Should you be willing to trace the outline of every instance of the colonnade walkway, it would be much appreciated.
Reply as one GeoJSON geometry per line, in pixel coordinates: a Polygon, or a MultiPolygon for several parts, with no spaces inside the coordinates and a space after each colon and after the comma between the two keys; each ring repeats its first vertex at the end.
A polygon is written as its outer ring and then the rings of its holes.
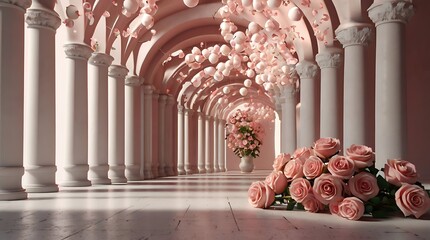
{"type": "Polygon", "coordinates": [[[298,211],[265,210],[252,208],[247,201],[247,191],[251,182],[264,179],[270,171],[256,171],[250,174],[242,174],[238,172],[230,172],[196,175],[177,176],[143,181],[130,182],[126,185],[102,185],[86,187],[60,187],[60,192],[48,193],[28,193],[29,199],[24,201],[0,201],[0,239],[30,239],[34,240],[67,239],[103,240],[114,239],[231,239],[342,239],[430,239],[430,212],[418,220],[410,218],[396,217],[384,220],[368,218],[358,222],[354,222],[324,213],[315,214],[298,211]]]}

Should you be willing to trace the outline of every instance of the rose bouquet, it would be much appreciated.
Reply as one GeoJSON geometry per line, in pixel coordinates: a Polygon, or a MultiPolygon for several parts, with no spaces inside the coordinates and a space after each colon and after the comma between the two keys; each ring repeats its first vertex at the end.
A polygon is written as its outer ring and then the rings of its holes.
{"type": "Polygon", "coordinates": [[[406,160],[389,159],[382,170],[378,170],[375,166],[374,154],[371,148],[363,145],[353,145],[346,150],[346,156],[340,155],[340,143],[338,139],[330,138],[321,138],[315,142],[312,148],[298,148],[292,155],[283,153],[276,158],[273,165],[274,171],[263,181],[251,183],[248,193],[248,200],[253,207],[262,208],[284,208],[288,210],[301,209],[311,212],[328,211],[332,214],[351,220],[358,220],[365,214],[375,217],[386,217],[397,212],[401,212],[406,216],[414,215],[417,219],[430,209],[430,192],[425,190],[421,183],[417,182],[417,174],[415,166],[406,160]]]}
{"type": "Polygon", "coordinates": [[[248,111],[237,110],[235,114],[229,118],[227,125],[227,133],[226,138],[228,143],[228,147],[231,148],[238,157],[242,157],[250,155],[255,158],[255,157],[259,156],[262,140],[264,133],[262,126],[259,122],[254,120],[248,111]]]}

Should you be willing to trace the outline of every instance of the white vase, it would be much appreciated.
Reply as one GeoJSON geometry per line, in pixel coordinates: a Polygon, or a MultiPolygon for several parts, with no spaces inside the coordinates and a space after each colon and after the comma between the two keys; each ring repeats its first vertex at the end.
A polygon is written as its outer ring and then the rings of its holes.
{"type": "Polygon", "coordinates": [[[240,168],[242,173],[251,173],[253,171],[254,167],[253,159],[255,159],[250,155],[246,156],[243,156],[241,159],[241,163],[240,161],[239,168],[240,168]]]}

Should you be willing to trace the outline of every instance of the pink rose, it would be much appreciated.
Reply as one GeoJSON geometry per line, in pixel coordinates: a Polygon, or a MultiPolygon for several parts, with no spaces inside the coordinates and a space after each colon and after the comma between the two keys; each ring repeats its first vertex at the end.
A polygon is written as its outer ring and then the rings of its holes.
{"type": "Polygon", "coordinates": [[[290,154],[284,153],[280,153],[275,159],[273,165],[273,169],[276,171],[281,171],[283,170],[285,165],[291,158],[290,154]]]}
{"type": "Polygon", "coordinates": [[[403,213],[405,217],[410,215],[414,215],[417,219],[418,218],[427,212],[430,208],[430,201],[429,196],[425,190],[420,187],[416,185],[404,184],[396,191],[395,196],[396,204],[400,209],[403,213]]]}
{"type": "Polygon", "coordinates": [[[311,192],[312,188],[311,184],[310,183],[307,179],[301,178],[295,178],[290,185],[289,190],[291,197],[297,202],[301,203],[308,195],[311,192]]]}
{"type": "Polygon", "coordinates": [[[331,174],[335,176],[343,179],[347,179],[351,178],[354,173],[355,169],[354,161],[346,157],[338,155],[332,158],[331,158],[328,164],[328,169],[331,174]]]}
{"type": "Polygon", "coordinates": [[[252,206],[256,208],[268,208],[275,200],[275,194],[273,190],[265,183],[260,181],[256,182],[253,182],[250,187],[248,191],[248,200],[251,205],[252,206]]]}
{"type": "Polygon", "coordinates": [[[315,179],[314,184],[312,190],[318,200],[324,204],[329,204],[330,202],[342,197],[343,185],[341,179],[338,178],[330,174],[322,174],[322,175],[315,179]]]}
{"type": "Polygon", "coordinates": [[[403,160],[393,159],[389,159],[385,165],[384,170],[385,177],[388,182],[392,184],[397,186],[401,186],[403,182],[404,183],[408,183],[413,184],[417,181],[417,174],[416,170],[415,165],[407,161],[403,160]]]}
{"type": "Polygon", "coordinates": [[[302,206],[303,204],[304,208],[306,211],[315,213],[320,211],[324,209],[324,205],[319,201],[316,199],[313,193],[309,193],[307,197],[302,201],[302,206]]]}
{"type": "Polygon", "coordinates": [[[314,156],[314,153],[312,149],[311,148],[303,147],[295,150],[292,156],[292,158],[302,158],[306,160],[307,159],[311,156],[314,156]]]}
{"type": "Polygon", "coordinates": [[[359,169],[372,166],[374,163],[374,154],[372,148],[362,145],[356,145],[352,144],[346,151],[346,154],[350,159],[354,161],[356,169],[359,169]]]}
{"type": "Polygon", "coordinates": [[[350,190],[353,195],[361,199],[361,200],[366,201],[378,195],[379,191],[379,188],[377,184],[377,180],[375,176],[372,174],[368,172],[360,172],[354,176],[348,181],[348,185],[350,190]]]}
{"type": "Polygon", "coordinates": [[[335,200],[330,202],[329,205],[329,209],[331,214],[334,215],[339,215],[339,205],[343,200],[345,198],[341,197],[335,200]]]}
{"type": "Polygon", "coordinates": [[[275,194],[279,194],[284,192],[288,184],[287,178],[285,176],[282,171],[274,171],[266,177],[265,181],[269,186],[275,193],[275,194]]]}
{"type": "Polygon", "coordinates": [[[338,153],[340,150],[340,143],[339,139],[333,138],[319,138],[314,144],[313,148],[316,155],[324,159],[327,159],[338,153]]]}
{"type": "Polygon", "coordinates": [[[310,156],[305,162],[303,166],[303,170],[304,176],[308,179],[313,179],[321,175],[323,171],[324,167],[324,164],[321,159],[315,156],[310,156]]]}
{"type": "Polygon", "coordinates": [[[303,171],[303,164],[301,160],[297,159],[292,159],[294,160],[291,160],[285,165],[284,170],[284,174],[287,178],[288,180],[292,180],[297,178],[301,178],[304,176],[303,171]]]}
{"type": "Polygon", "coordinates": [[[338,206],[338,215],[347,219],[352,220],[356,220],[360,219],[363,215],[365,209],[364,204],[361,200],[356,197],[350,197],[343,199],[343,200],[338,206]]]}

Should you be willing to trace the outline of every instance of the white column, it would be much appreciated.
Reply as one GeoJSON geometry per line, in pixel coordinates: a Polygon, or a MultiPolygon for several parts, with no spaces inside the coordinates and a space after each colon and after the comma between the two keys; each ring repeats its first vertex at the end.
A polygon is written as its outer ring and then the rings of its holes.
{"type": "Polygon", "coordinates": [[[186,173],[184,167],[184,107],[180,105],[177,106],[178,112],[178,122],[177,120],[178,126],[177,125],[178,131],[178,139],[177,144],[178,152],[177,167],[178,175],[185,175],[186,173]]]}
{"type": "Polygon", "coordinates": [[[406,130],[406,96],[405,89],[406,85],[405,72],[405,64],[404,55],[405,43],[404,39],[405,35],[404,29],[406,23],[414,13],[413,5],[408,1],[380,1],[374,3],[369,9],[369,16],[376,25],[376,82],[375,133],[375,149],[377,161],[377,167],[383,167],[384,162],[388,159],[395,158],[403,159],[406,158],[407,137],[406,130]]]}
{"type": "Polygon", "coordinates": [[[25,9],[29,7],[30,1],[13,1],[13,5],[8,1],[2,0],[0,3],[0,27],[1,31],[0,60],[0,104],[1,102],[0,114],[0,200],[10,200],[27,199],[27,194],[22,187],[22,177],[24,173],[23,160],[23,132],[24,80],[24,17],[25,9]]]}
{"type": "Polygon", "coordinates": [[[300,100],[301,104],[300,113],[300,138],[299,147],[308,147],[312,145],[315,140],[319,137],[316,131],[317,123],[316,108],[317,110],[316,101],[316,90],[315,85],[316,78],[318,71],[317,65],[311,62],[307,61],[302,61],[297,64],[296,69],[300,77],[300,100]]]}
{"type": "Polygon", "coordinates": [[[218,157],[218,122],[219,122],[218,118],[214,117],[213,124],[213,138],[212,142],[213,150],[213,160],[214,172],[219,172],[218,157]]]}
{"type": "Polygon", "coordinates": [[[213,117],[211,116],[206,116],[205,119],[205,162],[206,173],[212,173],[214,172],[213,163],[213,117]]]}
{"type": "Polygon", "coordinates": [[[144,121],[143,119],[144,135],[144,168],[143,166],[144,174],[144,179],[153,179],[154,175],[152,170],[153,164],[153,154],[152,133],[153,135],[152,123],[153,111],[152,113],[153,95],[153,90],[154,90],[152,85],[144,85],[144,121]]]}
{"type": "Polygon", "coordinates": [[[356,24],[356,26],[341,29],[342,25],[336,30],[336,38],[343,44],[344,50],[344,93],[343,122],[343,149],[347,149],[353,144],[366,144],[366,121],[367,117],[366,112],[366,93],[365,80],[366,76],[365,61],[365,48],[371,36],[371,30],[368,24],[356,24]]]}
{"type": "Polygon", "coordinates": [[[288,153],[292,154],[297,147],[297,143],[296,120],[296,98],[295,96],[296,92],[295,87],[289,84],[282,87],[281,92],[281,96],[280,100],[281,104],[281,135],[282,133],[281,140],[281,153],[288,153]]]}
{"type": "Polygon", "coordinates": [[[170,96],[167,96],[165,112],[165,141],[164,146],[166,147],[165,152],[165,172],[167,176],[173,176],[175,173],[174,169],[176,168],[174,162],[174,147],[173,142],[174,144],[173,133],[173,112],[174,112],[173,108],[175,101],[173,97],[169,95],[170,96]]]}
{"type": "Polygon", "coordinates": [[[88,153],[89,171],[88,175],[89,179],[93,185],[100,184],[111,184],[111,181],[108,177],[109,166],[108,163],[108,68],[114,59],[109,55],[98,52],[94,52],[87,63],[89,63],[88,70],[89,75],[88,76],[88,153]]]}
{"type": "Polygon", "coordinates": [[[205,120],[204,115],[203,113],[199,111],[197,114],[198,114],[198,141],[197,145],[198,149],[198,169],[199,173],[206,173],[205,164],[205,120]]]}
{"type": "Polygon", "coordinates": [[[55,180],[55,174],[57,170],[55,163],[55,126],[55,93],[55,39],[56,29],[60,26],[61,21],[57,13],[51,9],[41,8],[35,7],[27,10],[26,17],[27,26],[26,33],[26,65],[24,89],[24,162],[25,172],[23,180],[23,185],[27,192],[55,192],[59,190],[55,180]]]}
{"type": "Polygon", "coordinates": [[[326,48],[325,51],[316,55],[316,60],[321,70],[321,90],[320,113],[320,137],[331,137],[340,139],[341,131],[341,123],[339,120],[339,107],[340,103],[339,92],[339,78],[338,69],[342,62],[341,50],[336,48],[326,48]]]}
{"type": "Polygon", "coordinates": [[[64,133],[59,135],[64,138],[61,142],[65,143],[61,158],[57,161],[62,161],[64,172],[61,186],[87,186],[92,185],[87,176],[89,168],[88,161],[88,109],[87,86],[87,75],[88,65],[87,61],[90,56],[92,51],[90,47],[86,45],[75,43],[69,43],[64,46],[66,55],[65,65],[67,69],[65,74],[64,83],[64,109],[64,129],[60,129],[64,133]]]}
{"type": "Polygon", "coordinates": [[[158,170],[158,175],[159,177],[163,177],[167,176],[166,169],[166,151],[168,151],[166,148],[166,139],[170,138],[166,135],[166,118],[165,120],[166,111],[165,113],[166,108],[167,96],[162,94],[159,97],[158,119],[158,157],[159,161],[158,170]]]}
{"type": "Polygon", "coordinates": [[[218,168],[220,172],[225,172],[225,128],[226,121],[222,119],[219,119],[218,124],[218,168]]]}
{"type": "Polygon", "coordinates": [[[282,152],[281,150],[282,142],[285,142],[285,140],[283,140],[282,129],[281,125],[282,109],[281,101],[279,96],[274,96],[275,113],[274,132],[274,144],[275,156],[277,156],[282,152]]]}
{"type": "Polygon", "coordinates": [[[185,109],[184,114],[184,164],[184,168],[187,175],[189,174],[193,174],[194,173],[192,167],[191,156],[190,152],[191,148],[191,131],[193,110],[191,109],[185,109]]]}
{"type": "Polygon", "coordinates": [[[114,183],[126,183],[127,181],[125,174],[125,141],[124,143],[125,131],[124,121],[125,116],[124,112],[125,96],[124,90],[125,80],[128,70],[126,67],[118,65],[111,65],[108,70],[109,77],[108,82],[108,156],[109,170],[108,174],[113,184],[114,183]]]}
{"type": "Polygon", "coordinates": [[[140,153],[141,155],[140,146],[140,90],[141,82],[138,76],[127,76],[125,82],[125,174],[126,178],[130,181],[137,181],[142,179],[140,172],[141,165],[140,164],[140,153]]]}

